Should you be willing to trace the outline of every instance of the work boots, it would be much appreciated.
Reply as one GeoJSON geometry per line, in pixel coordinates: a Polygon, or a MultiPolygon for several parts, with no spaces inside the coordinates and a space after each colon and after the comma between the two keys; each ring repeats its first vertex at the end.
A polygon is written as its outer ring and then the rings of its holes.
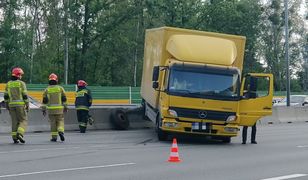
{"type": "MultiPolygon", "coordinates": [[[[19,142],[24,144],[25,142],[24,138],[23,140],[23,135],[19,133],[17,133],[16,138],[17,136],[17,140],[19,140],[19,142]]],[[[14,142],[15,144],[15,141],[14,142]]]]}
{"type": "Polygon", "coordinates": [[[18,144],[19,143],[18,139],[13,139],[13,143],[16,144],[18,144]]]}
{"type": "Polygon", "coordinates": [[[90,116],[89,115],[88,121],[89,125],[93,125],[94,121],[94,119],[90,116]]]}
{"type": "Polygon", "coordinates": [[[62,132],[58,132],[58,133],[60,137],[60,139],[62,142],[65,141],[64,133],[62,132]]]}
{"type": "Polygon", "coordinates": [[[57,140],[57,138],[51,138],[50,141],[52,142],[56,142],[57,140]]]}

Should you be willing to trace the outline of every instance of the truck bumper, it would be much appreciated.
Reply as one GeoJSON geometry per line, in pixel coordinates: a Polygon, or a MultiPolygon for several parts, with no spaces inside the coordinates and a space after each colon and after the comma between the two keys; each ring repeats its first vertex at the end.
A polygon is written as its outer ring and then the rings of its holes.
{"type": "Polygon", "coordinates": [[[240,129],[238,125],[234,124],[226,124],[228,125],[220,124],[215,124],[211,122],[202,122],[204,123],[198,122],[182,122],[176,121],[173,119],[164,119],[162,125],[161,129],[164,131],[180,133],[191,134],[196,134],[212,136],[224,136],[233,137],[237,136],[238,132],[240,129]]]}

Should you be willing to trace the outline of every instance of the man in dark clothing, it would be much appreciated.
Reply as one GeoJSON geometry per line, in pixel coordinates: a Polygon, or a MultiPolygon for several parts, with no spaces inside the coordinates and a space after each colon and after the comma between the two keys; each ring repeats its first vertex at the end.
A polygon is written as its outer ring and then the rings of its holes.
{"type": "MultiPolygon", "coordinates": [[[[255,141],[256,137],[256,123],[252,126],[251,137],[251,143],[253,144],[257,144],[256,139],[255,141]]],[[[242,144],[246,144],[247,136],[247,130],[248,126],[244,126],[243,128],[242,135],[242,144]]]]}
{"type": "Polygon", "coordinates": [[[91,93],[89,89],[87,89],[87,83],[83,80],[79,80],[77,84],[78,88],[76,95],[75,104],[76,109],[77,113],[78,122],[79,122],[80,133],[85,133],[86,131],[88,121],[90,125],[94,122],[93,121],[91,117],[89,115],[89,109],[92,104],[92,98],[91,93]]]}

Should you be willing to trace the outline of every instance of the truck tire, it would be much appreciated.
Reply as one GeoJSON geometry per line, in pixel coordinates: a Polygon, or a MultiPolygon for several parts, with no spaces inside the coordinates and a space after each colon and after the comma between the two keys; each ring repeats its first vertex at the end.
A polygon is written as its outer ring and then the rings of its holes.
{"type": "Polygon", "coordinates": [[[114,129],[119,130],[127,130],[129,126],[129,121],[126,114],[124,110],[120,109],[116,109],[112,111],[110,116],[110,120],[112,125],[114,129]]]}
{"type": "Polygon", "coordinates": [[[230,143],[231,141],[231,137],[223,137],[221,138],[223,143],[230,143]]]}
{"type": "Polygon", "coordinates": [[[168,133],[165,132],[161,130],[160,125],[161,127],[161,121],[160,114],[158,114],[156,120],[156,129],[155,127],[157,134],[159,142],[160,141],[166,141],[168,137],[168,133]]]}

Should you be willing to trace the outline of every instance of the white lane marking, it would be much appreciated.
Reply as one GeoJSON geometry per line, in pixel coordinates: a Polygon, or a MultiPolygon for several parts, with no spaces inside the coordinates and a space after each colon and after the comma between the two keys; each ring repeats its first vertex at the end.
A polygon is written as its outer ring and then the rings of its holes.
{"type": "Polygon", "coordinates": [[[59,150],[63,150],[78,149],[82,147],[70,147],[68,148],[57,148],[41,149],[34,149],[24,150],[8,151],[0,151],[0,154],[15,153],[31,152],[44,151],[48,151],[59,150]]]}
{"type": "Polygon", "coordinates": [[[291,174],[293,175],[289,175],[277,177],[270,178],[264,179],[261,180],[282,180],[295,178],[307,176],[307,174],[291,174]]]}
{"type": "Polygon", "coordinates": [[[299,145],[295,147],[302,148],[308,148],[308,145],[299,145]]]}
{"type": "Polygon", "coordinates": [[[0,175],[0,178],[17,177],[21,176],[34,175],[38,174],[53,173],[59,172],[72,171],[80,170],[95,169],[102,168],[115,167],[131,165],[135,165],[137,163],[122,163],[120,164],[113,164],[109,165],[93,166],[86,167],[70,168],[64,169],[50,170],[42,171],[32,172],[16,174],[0,175]]]}

